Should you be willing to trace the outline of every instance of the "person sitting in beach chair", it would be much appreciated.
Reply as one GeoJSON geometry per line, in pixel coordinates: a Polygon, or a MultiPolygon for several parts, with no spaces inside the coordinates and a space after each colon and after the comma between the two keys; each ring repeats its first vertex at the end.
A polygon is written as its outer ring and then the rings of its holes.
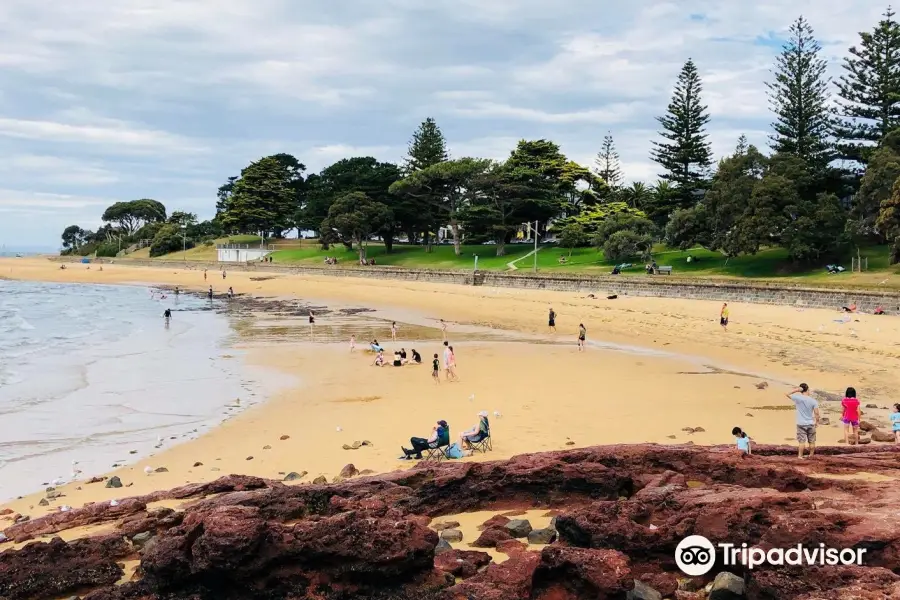
{"type": "Polygon", "coordinates": [[[446,420],[440,420],[433,429],[430,438],[413,437],[409,439],[413,449],[408,449],[401,446],[404,455],[403,459],[410,460],[414,457],[420,460],[422,459],[422,452],[428,452],[430,458],[434,457],[440,460],[445,448],[449,447],[450,441],[450,430],[446,420]]]}
{"type": "Polygon", "coordinates": [[[483,452],[491,449],[490,438],[490,426],[487,411],[482,411],[478,413],[479,420],[478,424],[461,434],[459,443],[460,447],[475,451],[479,450],[483,452]]]}

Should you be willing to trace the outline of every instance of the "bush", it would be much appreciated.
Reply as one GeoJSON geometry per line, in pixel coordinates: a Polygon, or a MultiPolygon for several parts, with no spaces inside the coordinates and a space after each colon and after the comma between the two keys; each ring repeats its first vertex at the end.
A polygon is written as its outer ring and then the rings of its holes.
{"type": "Polygon", "coordinates": [[[635,232],[626,230],[616,232],[609,236],[603,244],[604,257],[609,261],[618,262],[629,258],[640,257],[643,259],[649,257],[649,251],[652,244],[652,239],[647,235],[641,235],[635,232]]]}
{"type": "Polygon", "coordinates": [[[96,248],[96,256],[101,257],[114,257],[118,254],[119,250],[119,241],[109,241],[99,244],[96,248]]]}
{"type": "Polygon", "coordinates": [[[165,224],[159,231],[153,239],[150,249],[149,254],[151,258],[160,256],[181,250],[184,248],[194,248],[194,242],[189,239],[185,241],[180,227],[170,224],[165,224]]]}

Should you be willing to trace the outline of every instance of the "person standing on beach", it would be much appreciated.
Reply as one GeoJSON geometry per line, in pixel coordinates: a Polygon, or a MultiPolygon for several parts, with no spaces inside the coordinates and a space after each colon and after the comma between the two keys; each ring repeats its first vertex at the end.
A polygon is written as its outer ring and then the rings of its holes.
{"type": "Polygon", "coordinates": [[[820,417],[818,401],[808,395],[809,389],[807,383],[801,383],[799,387],[786,395],[796,406],[796,432],[799,445],[798,452],[798,458],[804,458],[804,447],[808,445],[810,458],[814,457],[816,441],[816,430],[820,417]]]}
{"type": "Polygon", "coordinates": [[[211,300],[213,299],[213,290],[212,286],[209,286],[209,291],[208,289],[207,296],[210,301],[211,300]]]}
{"type": "Polygon", "coordinates": [[[309,309],[309,322],[310,326],[314,325],[315,323],[315,316],[313,310],[309,309]]]}
{"type": "Polygon", "coordinates": [[[225,278],[226,280],[226,271],[223,267],[222,274],[223,281],[225,278]]]}
{"type": "Polygon", "coordinates": [[[459,379],[456,370],[455,352],[452,346],[449,346],[449,352],[450,350],[449,359],[449,377],[451,381],[458,381],[459,379]]]}
{"type": "Polygon", "coordinates": [[[436,352],[433,357],[433,361],[432,366],[433,366],[432,377],[436,384],[440,384],[440,365],[438,355],[436,352]]]}
{"type": "Polygon", "coordinates": [[[727,303],[723,303],[720,313],[720,324],[723,330],[727,332],[727,328],[729,319],[729,309],[727,303]]]}
{"type": "Polygon", "coordinates": [[[579,352],[583,352],[585,348],[586,334],[586,329],[583,324],[579,324],[578,347],[579,352]]]}
{"type": "Polygon", "coordinates": [[[840,419],[844,426],[844,438],[843,442],[847,444],[859,444],[859,427],[861,415],[860,404],[855,388],[848,387],[842,400],[842,415],[840,419]]]}
{"type": "Polygon", "coordinates": [[[447,326],[446,322],[442,319],[440,321],[441,324],[442,340],[445,341],[447,340],[447,326]]]}
{"type": "Polygon", "coordinates": [[[354,352],[356,344],[356,340],[355,335],[351,335],[350,338],[350,353],[354,352]]]}
{"type": "Polygon", "coordinates": [[[444,340],[443,344],[444,348],[443,353],[443,363],[446,377],[449,381],[450,375],[449,367],[450,363],[450,358],[451,352],[449,348],[449,342],[444,340]]]}
{"type": "Polygon", "coordinates": [[[549,309],[548,321],[549,331],[555,334],[556,330],[556,326],[555,324],[556,318],[556,313],[551,306],[549,309]]]}
{"type": "Polygon", "coordinates": [[[391,327],[391,337],[392,341],[396,341],[397,337],[397,325],[395,321],[393,321],[391,327]]]}
{"type": "Polygon", "coordinates": [[[171,309],[167,308],[164,312],[165,327],[168,328],[170,324],[170,322],[172,315],[171,309]]]}
{"type": "Polygon", "coordinates": [[[232,287],[229,287],[228,290],[228,297],[230,298],[234,298],[234,292],[232,287]]]}
{"type": "Polygon", "coordinates": [[[207,279],[207,269],[204,268],[203,273],[204,281],[208,280],[207,279]]]}

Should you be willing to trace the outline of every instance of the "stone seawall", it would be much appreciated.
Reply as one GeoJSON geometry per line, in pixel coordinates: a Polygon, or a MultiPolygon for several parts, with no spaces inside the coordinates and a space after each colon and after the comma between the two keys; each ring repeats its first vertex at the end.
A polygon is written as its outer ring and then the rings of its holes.
{"type": "MultiPolygon", "coordinates": [[[[592,293],[602,297],[615,294],[651,297],[678,298],[836,309],[856,303],[861,312],[871,312],[880,304],[888,314],[900,314],[900,293],[892,291],[816,287],[757,281],[742,282],[701,280],[661,275],[653,276],[592,276],[526,274],[499,272],[481,272],[442,270],[412,269],[384,266],[367,267],[351,266],[292,266],[266,263],[230,264],[193,261],[188,263],[188,269],[227,269],[315,276],[352,277],[524,289],[592,293]]],[[[179,261],[125,259],[100,259],[93,262],[111,262],[136,266],[159,267],[185,266],[179,261]]],[[[53,259],[67,262],[77,262],[78,258],[61,257],[53,259]]]]}

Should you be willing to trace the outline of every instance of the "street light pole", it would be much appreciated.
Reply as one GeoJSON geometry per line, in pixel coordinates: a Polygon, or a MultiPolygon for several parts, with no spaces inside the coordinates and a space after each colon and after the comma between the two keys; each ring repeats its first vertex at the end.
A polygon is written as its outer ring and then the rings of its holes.
{"type": "Polygon", "coordinates": [[[183,259],[186,264],[186,225],[182,223],[183,241],[183,259]]]}
{"type": "Polygon", "coordinates": [[[536,273],[537,269],[537,263],[538,241],[538,222],[536,219],[534,227],[534,255],[533,272],[536,273]]]}

